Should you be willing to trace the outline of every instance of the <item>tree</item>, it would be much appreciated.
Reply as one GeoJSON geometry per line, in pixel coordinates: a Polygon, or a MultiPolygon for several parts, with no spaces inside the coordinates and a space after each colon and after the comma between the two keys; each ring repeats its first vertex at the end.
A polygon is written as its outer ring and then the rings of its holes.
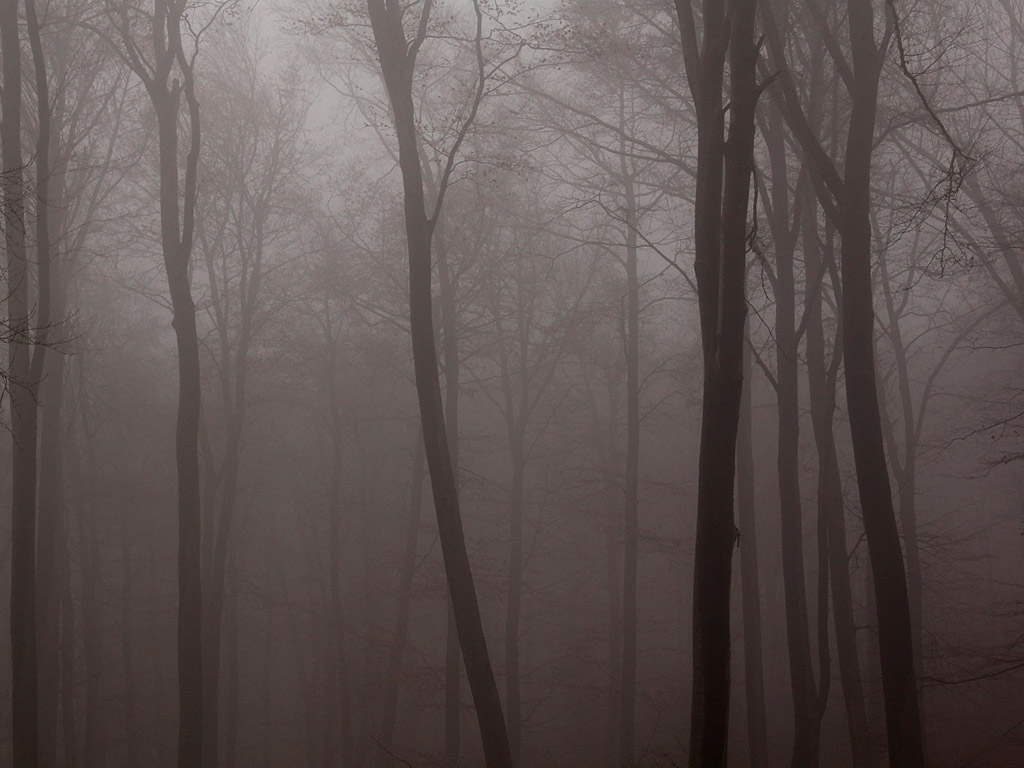
{"type": "Polygon", "coordinates": [[[842,335],[847,402],[861,508],[870,555],[879,626],[879,643],[891,763],[912,768],[924,761],[906,577],[887,467],[876,384],[871,253],[871,172],[880,77],[895,23],[894,7],[888,4],[882,40],[876,43],[873,0],[849,0],[846,5],[850,61],[844,57],[822,15],[813,16],[819,32],[829,43],[829,52],[846,85],[849,98],[848,126],[841,175],[805,114],[792,74],[788,71],[781,36],[770,4],[765,5],[766,33],[774,67],[779,71],[778,92],[789,126],[817,177],[816,189],[841,236],[840,266],[842,289],[842,335]]]}
{"type": "Polygon", "coordinates": [[[40,257],[37,314],[33,317],[26,243],[24,175],[21,144],[22,118],[21,52],[17,0],[7,0],[0,5],[0,42],[3,74],[2,105],[2,138],[4,228],[7,251],[8,323],[11,338],[8,343],[8,387],[11,399],[12,465],[11,631],[13,760],[16,765],[32,768],[38,764],[38,680],[36,614],[36,558],[37,400],[39,381],[45,356],[45,329],[48,323],[49,300],[48,263],[40,257]]]}
{"type": "Polygon", "coordinates": [[[695,274],[697,283],[704,370],[694,573],[693,642],[693,691],[691,708],[690,765],[694,768],[722,768],[726,763],[730,689],[730,603],[732,554],[736,536],[733,510],[737,434],[743,382],[742,360],[746,309],[745,287],[748,201],[752,171],[756,105],[761,91],[755,79],[758,50],[754,37],[757,0],[726,4],[713,0],[704,3],[700,44],[693,8],[686,0],[675,0],[686,72],[697,116],[698,145],[695,211],[695,274]],[[728,56],[730,113],[728,140],[723,134],[723,81],[728,56]]]}
{"type": "Polygon", "coordinates": [[[205,703],[204,761],[211,767],[218,765],[219,706],[225,590],[231,537],[237,508],[252,386],[251,357],[272,312],[267,281],[280,265],[272,260],[290,232],[282,210],[287,194],[297,197],[293,185],[305,151],[300,135],[306,114],[301,85],[288,73],[275,82],[266,72],[265,54],[246,27],[228,29],[219,39],[217,69],[203,86],[211,97],[203,136],[207,160],[204,169],[202,211],[197,224],[197,249],[206,267],[206,313],[212,322],[214,340],[208,344],[216,373],[219,413],[208,407],[204,420],[206,472],[203,563],[205,703]],[[219,415],[222,449],[214,456],[213,422],[219,415]]]}
{"type": "Polygon", "coordinates": [[[178,716],[178,768],[197,768],[202,762],[204,716],[203,681],[201,540],[201,496],[198,446],[201,392],[199,346],[194,303],[191,290],[190,265],[195,229],[201,118],[195,83],[195,65],[200,38],[196,35],[192,52],[185,49],[182,29],[189,0],[154,0],[151,14],[130,2],[106,1],[106,10],[113,33],[115,49],[145,88],[157,118],[159,173],[160,240],[170,296],[178,358],[178,406],[175,445],[178,505],[178,716]],[[179,166],[182,100],[189,125],[186,142],[184,179],[179,166]],[[152,53],[145,51],[143,35],[148,35],[152,53]]]}
{"type": "Polygon", "coordinates": [[[397,0],[366,0],[382,73],[389,98],[399,147],[399,163],[403,179],[406,233],[409,259],[410,326],[416,384],[427,459],[453,611],[470,688],[472,692],[488,768],[505,768],[511,764],[509,741],[486,644],[471,569],[465,545],[455,475],[446,435],[434,335],[431,284],[433,235],[451,177],[456,155],[476,114],[485,86],[485,66],[482,48],[483,14],[478,2],[474,0],[476,23],[475,47],[478,66],[476,91],[470,109],[449,151],[447,163],[439,183],[432,214],[427,213],[413,96],[413,77],[417,56],[427,36],[432,4],[429,0],[422,7],[412,40],[408,40],[404,24],[405,11],[397,0]]]}

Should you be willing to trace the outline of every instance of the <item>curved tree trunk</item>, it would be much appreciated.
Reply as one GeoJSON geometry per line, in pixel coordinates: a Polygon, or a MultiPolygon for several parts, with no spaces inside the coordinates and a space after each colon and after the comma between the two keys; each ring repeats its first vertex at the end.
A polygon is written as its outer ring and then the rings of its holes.
{"type": "Polygon", "coordinates": [[[885,54],[875,44],[871,0],[849,0],[849,19],[854,82],[844,167],[845,171],[840,209],[843,342],[845,361],[847,404],[862,513],[870,555],[879,627],[879,646],[885,703],[890,762],[903,768],[919,768],[924,762],[906,575],[885,455],[877,391],[874,352],[874,319],[871,260],[870,185],[879,74],[885,54]]]}
{"type": "MultiPolygon", "coordinates": [[[[432,239],[436,220],[427,215],[417,138],[412,90],[415,55],[425,35],[428,7],[424,7],[421,36],[410,45],[406,39],[400,6],[379,0],[368,0],[368,8],[384,80],[392,108],[399,149],[399,163],[403,179],[405,220],[409,265],[410,327],[417,394],[440,541],[450,596],[464,663],[473,698],[488,768],[511,768],[510,744],[489,656],[463,530],[456,475],[448,441],[435,344],[432,298],[432,239]]],[[[438,207],[445,188],[439,184],[438,207]]]]}

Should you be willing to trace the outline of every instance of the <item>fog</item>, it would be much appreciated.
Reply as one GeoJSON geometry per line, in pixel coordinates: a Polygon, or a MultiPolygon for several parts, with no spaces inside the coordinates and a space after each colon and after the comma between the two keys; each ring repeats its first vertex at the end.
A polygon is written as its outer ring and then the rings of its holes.
{"type": "Polygon", "coordinates": [[[1024,5],[1016,0],[822,3],[774,0],[1,0],[0,9],[3,408],[0,447],[0,660],[0,765],[16,768],[442,768],[1019,767],[1024,753],[1024,164],[1024,5]]]}

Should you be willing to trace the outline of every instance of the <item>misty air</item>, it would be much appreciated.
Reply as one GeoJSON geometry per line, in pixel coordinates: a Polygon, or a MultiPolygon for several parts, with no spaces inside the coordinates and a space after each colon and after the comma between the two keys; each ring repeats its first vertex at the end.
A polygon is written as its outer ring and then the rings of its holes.
{"type": "Polygon", "coordinates": [[[0,616],[0,768],[1019,768],[1024,765],[1024,0],[0,0],[0,616]]]}

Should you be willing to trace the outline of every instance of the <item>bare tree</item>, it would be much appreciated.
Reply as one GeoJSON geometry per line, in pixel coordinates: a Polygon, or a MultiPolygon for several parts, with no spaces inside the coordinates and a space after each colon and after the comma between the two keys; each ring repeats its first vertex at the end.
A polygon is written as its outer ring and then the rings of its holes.
{"type": "Polygon", "coordinates": [[[482,49],[483,17],[479,4],[474,0],[476,23],[475,47],[478,65],[476,92],[470,109],[449,151],[448,160],[439,184],[432,214],[428,214],[415,124],[416,116],[412,90],[417,54],[427,38],[432,2],[424,3],[411,40],[407,39],[403,8],[397,0],[368,0],[367,5],[379,57],[382,76],[389,95],[399,147],[399,162],[404,185],[405,220],[409,260],[410,322],[416,382],[426,453],[450,594],[466,671],[472,691],[488,768],[504,768],[512,765],[506,726],[488,653],[463,532],[455,475],[446,435],[433,327],[431,244],[458,151],[475,116],[485,87],[485,66],[482,49]]]}
{"type": "Polygon", "coordinates": [[[893,4],[886,6],[884,31],[880,42],[875,39],[874,0],[850,0],[846,5],[850,60],[846,59],[823,14],[812,14],[819,33],[827,40],[829,53],[846,86],[850,104],[842,174],[818,138],[804,110],[791,72],[787,68],[783,42],[771,5],[765,5],[767,41],[778,76],[779,96],[788,122],[817,178],[816,187],[823,206],[833,219],[841,237],[840,269],[842,280],[842,335],[847,402],[861,506],[870,555],[879,625],[879,642],[891,763],[911,767],[924,764],[906,575],[885,455],[877,390],[874,351],[874,318],[871,265],[871,172],[880,77],[895,23],[893,4]]]}
{"type": "Polygon", "coordinates": [[[178,407],[175,444],[178,504],[178,689],[179,699],[178,768],[196,768],[202,764],[204,715],[203,678],[201,539],[201,496],[198,446],[201,392],[199,346],[190,271],[197,202],[197,176],[200,146],[200,112],[195,83],[195,64],[199,49],[198,33],[190,52],[183,41],[183,29],[193,29],[184,21],[190,0],[155,0],[149,12],[131,2],[105,1],[115,49],[146,89],[157,119],[159,170],[160,241],[172,307],[178,358],[178,407]],[[184,179],[179,168],[182,103],[184,99],[187,123],[184,179]]]}
{"type": "Polygon", "coordinates": [[[755,79],[758,50],[755,40],[756,0],[726,4],[713,0],[703,3],[700,42],[693,7],[687,0],[676,0],[686,73],[697,116],[698,140],[697,193],[695,203],[695,273],[697,283],[704,370],[694,574],[693,640],[693,682],[689,761],[692,768],[722,768],[726,763],[730,690],[730,605],[732,553],[735,545],[734,499],[736,444],[743,379],[742,361],[746,308],[745,286],[748,206],[752,171],[756,105],[761,91],[755,79]],[[730,71],[728,140],[724,134],[724,77],[727,57],[730,71]]]}

